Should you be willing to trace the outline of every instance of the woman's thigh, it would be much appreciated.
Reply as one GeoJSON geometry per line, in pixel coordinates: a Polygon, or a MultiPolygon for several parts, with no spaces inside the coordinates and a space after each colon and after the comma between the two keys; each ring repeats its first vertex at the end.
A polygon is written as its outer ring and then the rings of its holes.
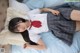
{"type": "Polygon", "coordinates": [[[76,21],[76,31],[80,31],[80,21],[76,21]]]}
{"type": "Polygon", "coordinates": [[[78,10],[74,10],[72,11],[70,16],[72,20],[76,21],[80,21],[80,11],[78,10]]]}

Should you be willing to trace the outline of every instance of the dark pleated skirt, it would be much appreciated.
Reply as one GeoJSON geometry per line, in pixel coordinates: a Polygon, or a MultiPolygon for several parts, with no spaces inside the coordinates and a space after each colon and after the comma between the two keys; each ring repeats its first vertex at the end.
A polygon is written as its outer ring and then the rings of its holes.
{"type": "Polygon", "coordinates": [[[48,27],[51,32],[58,38],[64,42],[69,45],[71,45],[73,41],[72,42],[73,38],[73,34],[75,33],[76,26],[76,22],[71,20],[70,15],[73,9],[69,8],[59,8],[55,10],[59,10],[60,12],[61,13],[57,16],[52,14],[53,13],[48,13],[47,17],[48,27]]]}

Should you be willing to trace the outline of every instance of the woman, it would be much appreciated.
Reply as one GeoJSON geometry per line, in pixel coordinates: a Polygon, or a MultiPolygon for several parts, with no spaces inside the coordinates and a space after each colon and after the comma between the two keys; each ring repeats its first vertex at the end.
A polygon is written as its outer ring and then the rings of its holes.
{"type": "Polygon", "coordinates": [[[77,10],[70,8],[57,8],[56,10],[48,8],[44,8],[40,9],[36,9],[29,12],[28,13],[30,20],[27,20],[19,17],[13,18],[14,19],[10,20],[9,25],[9,27],[8,27],[11,32],[20,33],[21,33],[25,41],[29,43],[25,43],[24,46],[24,47],[29,48],[33,48],[41,50],[39,49],[45,49],[46,47],[42,40],[41,41],[40,36],[38,36],[40,33],[45,32],[51,31],[54,35],[55,33],[55,36],[67,44],[70,45],[72,44],[73,36],[73,35],[75,32],[80,30],[80,21],[79,23],[80,19],[80,11],[78,10],[77,10]],[[40,14],[40,12],[47,12],[49,13],[40,14]]]}

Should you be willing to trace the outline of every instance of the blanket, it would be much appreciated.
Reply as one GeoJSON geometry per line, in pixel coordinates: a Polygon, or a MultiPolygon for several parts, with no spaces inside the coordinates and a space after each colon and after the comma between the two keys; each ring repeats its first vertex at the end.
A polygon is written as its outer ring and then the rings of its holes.
{"type": "Polygon", "coordinates": [[[12,48],[12,53],[78,53],[78,52],[80,49],[80,40],[79,42],[80,38],[80,35],[79,37],[80,33],[80,32],[75,33],[74,37],[73,44],[70,46],[67,45],[57,38],[50,32],[46,33],[44,33],[40,34],[42,38],[42,39],[46,45],[47,47],[47,49],[45,50],[36,50],[32,48],[33,49],[25,49],[19,46],[13,45],[12,48]],[[16,49],[17,49],[17,50],[16,51],[16,49]]]}

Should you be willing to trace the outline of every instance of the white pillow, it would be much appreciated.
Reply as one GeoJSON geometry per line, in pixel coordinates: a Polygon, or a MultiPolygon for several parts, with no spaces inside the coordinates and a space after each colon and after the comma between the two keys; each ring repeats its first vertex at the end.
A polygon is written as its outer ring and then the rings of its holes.
{"type": "Polygon", "coordinates": [[[30,10],[26,4],[18,2],[19,1],[13,0],[9,0],[9,7],[13,7],[14,8],[18,11],[21,11],[26,12],[30,10]]]}
{"type": "Polygon", "coordinates": [[[21,17],[25,19],[30,19],[27,17],[27,13],[24,13],[20,11],[20,12],[13,8],[9,7],[7,10],[7,17],[5,22],[5,26],[4,30],[0,33],[0,40],[3,40],[1,41],[0,42],[0,44],[10,44],[14,45],[23,46],[23,45],[25,42],[22,36],[20,35],[22,34],[18,34],[12,33],[8,30],[8,24],[11,19],[15,17],[21,17]]]}
{"type": "Polygon", "coordinates": [[[24,18],[25,19],[29,19],[28,16],[27,12],[19,11],[18,12],[15,8],[9,7],[7,10],[7,17],[5,23],[5,28],[9,27],[8,26],[9,21],[13,18],[18,17],[24,18]]]}
{"type": "Polygon", "coordinates": [[[6,44],[17,45],[23,47],[24,43],[26,43],[23,38],[21,34],[18,34],[12,33],[7,30],[3,30],[0,34],[0,41],[1,39],[0,44],[5,45],[6,44]]]}

